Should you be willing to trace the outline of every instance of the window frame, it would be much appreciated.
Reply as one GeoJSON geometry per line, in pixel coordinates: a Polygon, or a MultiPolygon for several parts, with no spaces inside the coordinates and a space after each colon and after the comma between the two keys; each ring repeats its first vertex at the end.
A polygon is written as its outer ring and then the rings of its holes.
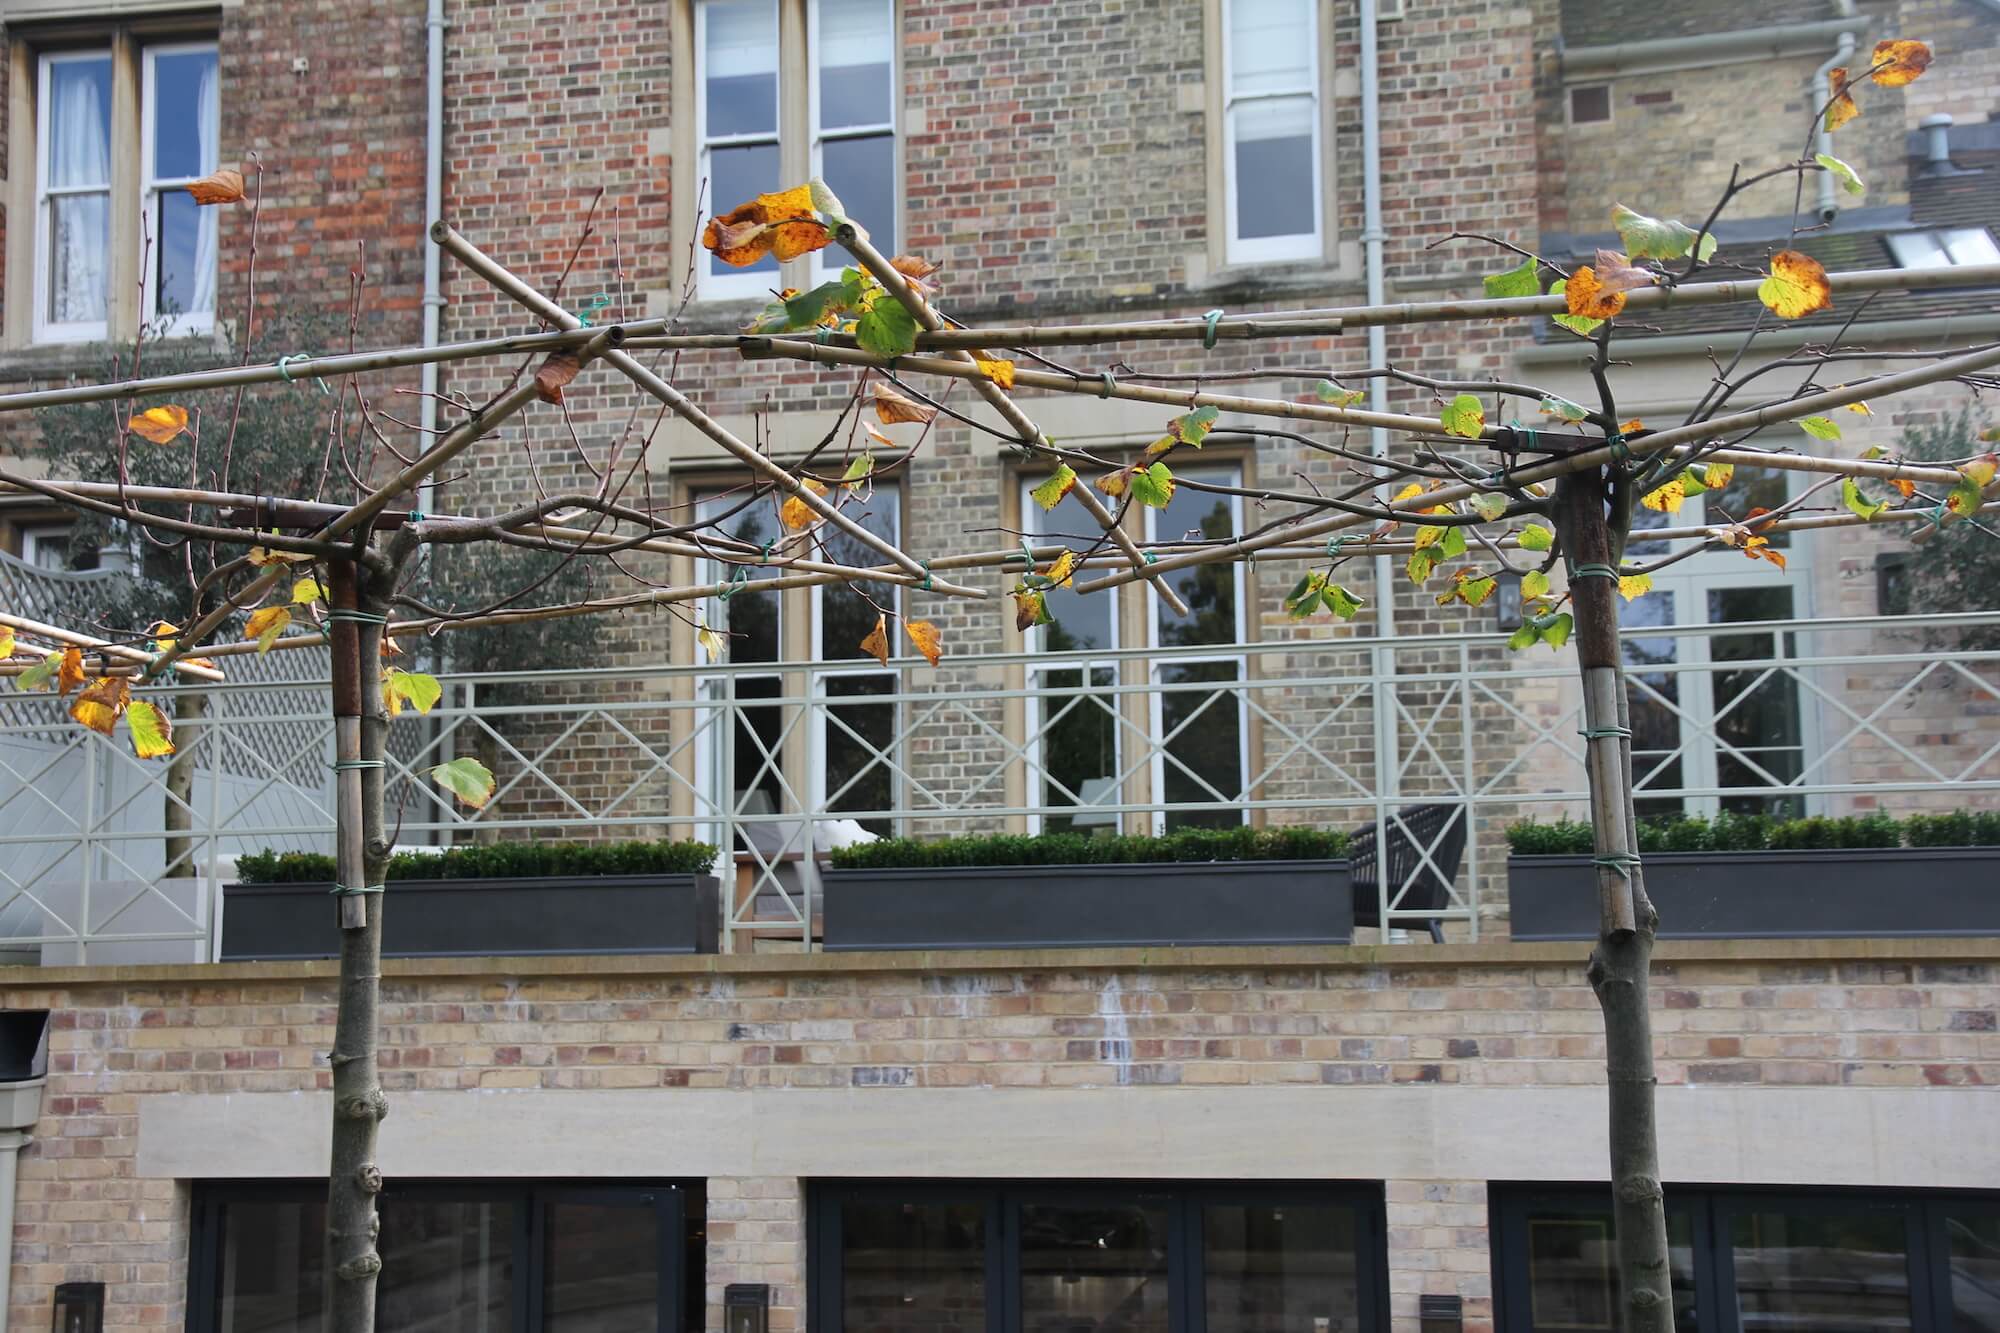
{"type": "Polygon", "coordinates": [[[1324,117],[1327,100],[1321,51],[1325,21],[1320,0],[1303,0],[1312,27],[1305,44],[1311,56],[1305,88],[1254,94],[1240,98],[1235,91],[1231,34],[1233,6],[1240,0],[1218,0],[1220,68],[1218,106],[1221,153],[1220,186],[1224,209],[1223,262],[1230,266],[1302,262],[1322,259],[1326,252],[1327,213],[1324,117]],[[1251,102],[1309,96],[1313,172],[1310,195],[1314,221],[1312,232],[1253,238],[1241,237],[1236,172],[1236,119],[1233,112],[1239,100],[1251,102]]]}
{"type": "MultiPolygon", "coordinates": [[[[740,3],[744,0],[693,0],[693,73],[695,190],[700,191],[705,180],[710,185],[703,209],[696,218],[697,227],[705,226],[706,221],[737,205],[713,198],[713,176],[709,166],[713,148],[770,145],[779,151],[780,177],[777,188],[784,188],[784,169],[786,60],[783,6],[788,0],[762,0],[771,13],[776,71],[774,83],[773,128],[768,134],[730,135],[712,141],[708,133],[706,42],[709,10],[718,3],[740,3]]],[[[727,301],[759,298],[771,288],[784,286],[782,264],[776,274],[753,272],[714,272],[711,255],[704,249],[697,249],[694,257],[697,299],[708,301],[727,301]]]]}
{"type": "MultiPolygon", "coordinates": [[[[886,769],[892,789],[892,808],[900,803],[906,777],[905,760],[898,753],[906,715],[905,705],[895,697],[905,693],[906,679],[902,668],[893,664],[910,653],[899,623],[892,620],[884,630],[891,640],[890,666],[884,668],[865,655],[851,658],[830,656],[826,650],[824,606],[827,584],[808,587],[806,644],[810,657],[794,665],[811,669],[810,740],[815,761],[809,764],[810,795],[814,808],[828,812],[827,801],[840,798],[830,791],[829,744],[834,738],[830,710],[840,706],[827,691],[827,683],[834,678],[880,677],[888,682],[886,705],[891,709],[892,740],[887,755],[870,763],[847,780],[849,786],[878,764],[886,769]]],[[[894,533],[888,540],[900,549],[907,529],[907,487],[900,478],[884,483],[870,483],[869,505],[882,503],[884,485],[893,489],[894,533]]],[[[909,588],[888,583],[894,613],[908,616],[909,588]]],[[[890,818],[891,836],[895,836],[907,821],[890,818]]]]}
{"type": "MultiPolygon", "coordinates": [[[[898,0],[873,0],[887,8],[889,14],[890,120],[866,126],[844,126],[830,134],[822,127],[820,109],[820,41],[822,0],[806,0],[806,59],[808,88],[805,111],[811,178],[824,179],[823,150],[826,141],[869,138],[885,135],[890,139],[894,197],[892,204],[895,233],[889,254],[900,251],[903,232],[903,138],[899,128],[902,73],[898,0]]],[[[837,253],[837,246],[829,246],[808,256],[811,286],[833,279],[847,264],[828,262],[828,255],[837,253]]]]}
{"type": "MultiPolygon", "coordinates": [[[[144,43],[141,48],[139,168],[139,201],[141,221],[141,259],[153,269],[145,275],[145,306],[141,318],[148,326],[168,318],[161,306],[161,284],[156,278],[161,239],[154,224],[159,217],[155,202],[160,192],[181,189],[201,177],[156,178],[153,174],[157,159],[155,136],[157,83],[154,66],[159,55],[211,52],[216,58],[218,101],[220,97],[220,45],[216,39],[169,39],[144,43]]],[[[183,311],[158,329],[160,336],[212,334],[217,313],[212,306],[207,311],[183,311]]],[[[200,217],[212,216],[218,232],[217,263],[219,269],[220,216],[211,212],[200,217]]]]}
{"type": "Polygon", "coordinates": [[[31,340],[35,345],[98,342],[107,340],[116,298],[112,260],[118,244],[117,185],[119,170],[116,115],[117,45],[107,33],[104,44],[68,46],[36,51],[33,279],[31,340]],[[104,59],[112,75],[112,106],[107,109],[109,174],[102,187],[51,187],[50,135],[53,116],[50,101],[52,67],[60,63],[104,59]],[[105,197],[107,220],[106,318],[96,321],[56,321],[50,318],[50,301],[53,295],[53,202],[54,198],[101,194],[105,197]]]}

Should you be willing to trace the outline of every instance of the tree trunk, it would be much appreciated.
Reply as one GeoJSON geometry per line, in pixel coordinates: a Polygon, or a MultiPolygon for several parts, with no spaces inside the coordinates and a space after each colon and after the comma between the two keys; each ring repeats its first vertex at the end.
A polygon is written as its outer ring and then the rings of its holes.
{"type": "Polygon", "coordinates": [[[333,1273],[331,1333],[373,1333],[379,1258],[375,1245],[380,1226],[375,1204],[383,1179],[375,1159],[379,1124],[388,1112],[377,1069],[381,945],[385,894],[380,891],[390,850],[384,816],[386,720],[381,697],[380,637],[396,576],[412,545],[398,537],[387,559],[358,570],[352,562],[333,563],[331,629],[337,769],[336,856],[340,886],[353,891],[336,895],[341,939],[338,1006],[331,1064],[334,1100],[327,1220],[333,1273]]]}
{"type": "Polygon", "coordinates": [[[1630,731],[1622,656],[1618,639],[1617,552],[1606,517],[1607,487],[1602,469],[1563,477],[1558,488],[1558,518],[1570,564],[1570,587],[1584,700],[1586,755],[1600,904],[1600,935],[1586,971],[1604,1016],[1608,1094],[1610,1166],[1624,1333],[1673,1333],[1671,1278],[1655,1122],[1655,1074],[1648,999],[1650,962],[1658,917],[1644,891],[1633,810],[1630,731]]]}
{"type": "MultiPolygon", "coordinates": [[[[165,843],[165,878],[194,877],[197,873],[192,838],[186,835],[192,828],[190,803],[196,767],[195,747],[190,741],[194,734],[189,728],[198,726],[207,709],[207,696],[201,692],[183,691],[174,695],[174,730],[176,736],[182,738],[165,776],[163,827],[167,832],[165,843]]],[[[211,763],[219,766],[219,757],[211,744],[211,763]]]]}

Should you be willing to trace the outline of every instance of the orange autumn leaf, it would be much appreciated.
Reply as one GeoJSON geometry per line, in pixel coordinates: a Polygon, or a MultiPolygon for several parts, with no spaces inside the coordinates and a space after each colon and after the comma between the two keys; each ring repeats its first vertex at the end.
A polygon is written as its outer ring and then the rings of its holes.
{"type": "Polygon", "coordinates": [[[827,228],[818,219],[810,186],[801,186],[765,195],[710,220],[703,230],[702,245],[727,264],[742,267],[757,263],[768,253],[783,262],[826,247],[831,238],[827,228]]]}
{"type": "Polygon", "coordinates": [[[538,398],[546,403],[559,404],[564,402],[563,390],[579,373],[581,366],[579,355],[571,349],[560,349],[549,354],[537,371],[533,381],[538,398]]]}
{"type": "Polygon", "coordinates": [[[1623,309],[1627,299],[1623,291],[1604,290],[1591,266],[1578,267],[1568,280],[1565,290],[1567,308],[1570,315],[1599,320],[1612,318],[1623,309]]]}
{"type": "Polygon", "coordinates": [[[1643,419],[1632,419],[1620,424],[1619,429],[1620,433],[1628,437],[1638,434],[1644,429],[1643,419]]]}
{"type": "Polygon", "coordinates": [[[978,360],[975,365],[991,381],[1004,389],[1013,389],[1015,380],[1015,363],[1011,360],[978,360]]]}
{"type": "Polygon", "coordinates": [[[79,723],[106,736],[112,734],[118,719],[124,712],[130,701],[130,684],[124,677],[111,676],[102,678],[81,692],[71,706],[70,714],[79,723]]]}
{"type": "Polygon", "coordinates": [[[66,697],[71,691],[84,683],[85,675],[82,651],[76,647],[68,647],[63,650],[57,672],[57,683],[59,695],[66,697]]]}
{"type": "Polygon", "coordinates": [[[1834,131],[1859,116],[1860,108],[1851,95],[1847,68],[1836,67],[1828,71],[1834,93],[1826,107],[1823,119],[1824,127],[1828,132],[1834,131]]]}
{"type": "Polygon", "coordinates": [[[864,653],[876,658],[880,664],[886,667],[888,663],[888,642],[886,632],[886,616],[878,615],[877,623],[868,635],[864,637],[859,646],[864,653]]]}
{"type": "Polygon", "coordinates": [[[928,423],[936,417],[937,409],[910,399],[885,383],[874,384],[874,400],[879,419],[885,424],[912,423],[928,423]]]}
{"type": "Polygon", "coordinates": [[[1818,261],[1798,251],[1783,250],[1772,257],[1770,275],[1759,284],[1758,295],[1764,305],[1782,318],[1793,319],[1831,307],[1831,288],[1824,269],[1818,261]]]}
{"type": "Polygon", "coordinates": [[[1915,483],[1907,479],[1895,478],[1891,483],[1906,501],[1914,496],[1916,489],[1915,483]]]}
{"type": "Polygon", "coordinates": [[[1882,40],[1875,45],[1871,61],[1872,68],[1869,78],[1883,87],[1895,87],[1907,85],[1922,75],[1931,63],[1933,53],[1926,44],[1915,39],[1882,40]]]}
{"type": "Polygon", "coordinates": [[[938,271],[938,265],[918,256],[905,254],[893,257],[890,262],[891,267],[901,274],[920,295],[927,295],[936,291],[938,285],[931,280],[938,271]]]}
{"type": "Polygon", "coordinates": [[[162,445],[171,442],[188,428],[189,415],[185,408],[175,405],[163,405],[147,409],[132,416],[127,423],[130,430],[152,443],[162,445]]]}
{"type": "Polygon", "coordinates": [[[188,183],[185,188],[197,205],[213,205],[239,202],[245,198],[245,182],[241,172],[225,168],[218,170],[203,178],[188,183]]]}
{"type": "MultiPolygon", "coordinates": [[[[796,531],[808,527],[819,518],[818,511],[799,494],[795,494],[785,501],[780,511],[780,519],[787,529],[796,531]]],[[[809,478],[802,481],[802,488],[822,498],[827,492],[826,485],[809,478]]]]}
{"type": "Polygon", "coordinates": [[[905,632],[920,653],[932,667],[937,667],[941,658],[941,636],[936,624],[925,620],[903,622],[905,632]]]}

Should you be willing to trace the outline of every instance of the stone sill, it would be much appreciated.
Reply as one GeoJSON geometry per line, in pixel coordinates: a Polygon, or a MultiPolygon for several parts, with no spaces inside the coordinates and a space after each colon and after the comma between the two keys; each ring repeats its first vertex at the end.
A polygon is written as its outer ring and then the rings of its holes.
{"type": "MultiPolygon", "coordinates": [[[[1055,949],[763,954],[452,958],[388,960],[381,965],[384,980],[571,977],[759,976],[1105,970],[1136,971],[1411,967],[1418,968],[1583,965],[1589,950],[1578,943],[1515,943],[1503,940],[1476,943],[1281,947],[1055,949]]],[[[1991,938],[1749,939],[1662,942],[1655,949],[1659,963],[2000,963],[2000,937],[1991,938]]],[[[45,967],[0,967],[0,992],[132,983],[219,983],[331,979],[339,974],[336,961],[45,967]]]]}

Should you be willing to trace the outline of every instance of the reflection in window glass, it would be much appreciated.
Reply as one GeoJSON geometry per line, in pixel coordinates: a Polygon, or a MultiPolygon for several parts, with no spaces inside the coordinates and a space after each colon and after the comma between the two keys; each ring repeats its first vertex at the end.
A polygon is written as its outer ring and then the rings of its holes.
{"type": "Polygon", "coordinates": [[[219,210],[199,207],[180,185],[211,173],[219,164],[219,70],[215,47],[149,51],[147,96],[151,106],[149,229],[154,270],[148,279],[148,294],[155,311],[162,315],[213,314],[219,210]]]}
{"type": "MultiPolygon", "coordinates": [[[[1119,696],[1105,692],[1117,683],[1117,668],[1066,666],[1035,671],[1039,771],[1039,804],[1050,807],[1119,803],[1119,696]]],[[[1045,607],[1053,622],[1029,631],[1029,647],[1048,652],[1074,652],[1116,648],[1116,592],[1109,589],[1085,595],[1076,592],[1073,583],[1045,591],[1045,607]]],[[[1120,817],[1114,813],[1044,816],[1043,830],[1117,833],[1120,817]]],[[[1031,538],[1048,535],[1048,516],[1028,494],[1030,486],[1023,486],[1023,528],[1031,538]]]]}
{"type": "MultiPolygon", "coordinates": [[[[703,211],[710,216],[725,213],[759,194],[779,190],[778,104],[779,54],[777,9],[774,0],[704,0],[700,8],[701,44],[698,62],[702,127],[701,173],[706,177],[703,211]]],[[[768,256],[740,270],[709,255],[707,273],[711,276],[744,273],[776,275],[778,264],[768,256]]]]}
{"type": "MultiPolygon", "coordinates": [[[[1771,787],[1797,782],[1803,770],[1802,726],[1797,681],[1791,676],[1760,665],[1719,671],[1712,674],[1718,785],[1725,787],[1771,787]]],[[[1708,590],[1708,618],[1713,624],[1793,618],[1793,592],[1789,586],[1773,585],[1708,590]]],[[[1794,636],[1761,632],[1717,636],[1709,642],[1712,662],[1758,662],[1795,656],[1794,636]]],[[[1800,797],[1746,794],[1722,797],[1721,808],[1736,813],[1764,813],[1793,818],[1804,814],[1800,797]]]]}
{"type": "MultiPolygon", "coordinates": [[[[777,568],[728,565],[718,561],[704,561],[697,577],[703,582],[728,582],[741,568],[745,583],[731,592],[729,599],[710,598],[704,612],[706,624],[729,635],[728,660],[736,664],[777,662],[781,657],[781,601],[779,592],[755,590],[756,583],[779,576],[777,568]]],[[[776,514],[768,500],[751,498],[751,491],[747,487],[697,496],[695,508],[698,521],[718,521],[715,533],[758,547],[782,535],[776,514]]]]}
{"type": "Polygon", "coordinates": [[[1955,1205],[1946,1210],[1943,1223],[1948,1249],[1953,1333],[2000,1333],[2000,1206],[1955,1205]]]}
{"type": "Polygon", "coordinates": [[[377,1293],[377,1325],[384,1329],[423,1329],[443,1333],[504,1333],[511,1319],[514,1207],[505,1201],[385,1200],[379,1249],[383,1262],[377,1293]]]}
{"type": "Polygon", "coordinates": [[[1746,1209],[1734,1215],[1730,1229],[1738,1315],[1745,1330],[1812,1329],[1819,1333],[1885,1333],[1912,1328],[1905,1218],[1900,1210],[1821,1206],[1746,1209]]]}
{"type": "MultiPolygon", "coordinates": [[[[1680,675],[1669,669],[1677,657],[1677,641],[1671,636],[1627,636],[1622,639],[1632,737],[1635,810],[1641,817],[1682,814],[1681,797],[1646,797],[1647,790],[1675,790],[1683,786],[1683,747],[1679,713],[1680,675]]],[[[1628,627],[1673,625],[1676,600],[1671,592],[1658,591],[1621,608],[1621,617],[1628,627]]]]}
{"type": "Polygon", "coordinates": [[[1117,1329],[1124,1333],[1169,1333],[1168,1212],[1164,1203],[1118,1203],[1108,1201],[1092,1204],[1044,1203],[1024,1204],[1020,1209],[1020,1300],[1022,1333],[1071,1333],[1075,1330],[1117,1329]]]}
{"type": "MultiPolygon", "coordinates": [[[[1226,561],[1215,561],[1175,571],[1167,577],[1188,605],[1189,613],[1184,617],[1154,598],[1161,646],[1205,644],[1230,646],[1241,641],[1237,602],[1236,565],[1226,561]]],[[[1184,484],[1176,486],[1168,506],[1153,513],[1153,530],[1159,542],[1225,538],[1235,535],[1234,502],[1230,496],[1201,491],[1184,484]]],[[[1240,483],[1235,469],[1187,468],[1176,474],[1179,480],[1234,486],[1240,483]]]]}
{"type": "MultiPolygon", "coordinates": [[[[1311,0],[1230,0],[1227,32],[1229,72],[1226,113],[1232,150],[1228,167],[1235,241],[1253,241],[1292,237],[1311,239],[1317,232],[1315,121],[1318,113],[1315,84],[1316,36],[1311,0]]],[[[1254,258],[1298,257],[1287,252],[1250,255],[1254,258]]]]}
{"type": "Polygon", "coordinates": [[[1244,823],[1245,813],[1239,803],[1243,781],[1241,690],[1174,688],[1197,683],[1237,682],[1241,665],[1232,660],[1167,666],[1158,670],[1163,743],[1163,798],[1170,806],[1223,803],[1227,808],[1202,810],[1168,809],[1167,828],[1231,827],[1244,823]]]}
{"type": "MultiPolygon", "coordinates": [[[[894,772],[884,758],[895,744],[896,705],[858,701],[895,692],[899,678],[891,671],[824,677],[824,688],[829,700],[857,700],[828,704],[824,722],[824,789],[828,808],[837,811],[887,810],[895,805],[894,772]]],[[[818,595],[820,661],[849,661],[870,658],[860,646],[885,611],[890,617],[885,630],[894,643],[902,642],[895,618],[900,605],[898,584],[864,583],[848,587],[828,587],[818,595]]],[[[841,510],[893,545],[900,542],[899,489],[893,485],[879,485],[861,501],[845,500],[841,510]]],[[[850,565],[876,564],[880,557],[857,539],[828,525],[819,528],[827,560],[850,565]]],[[[871,831],[886,835],[893,831],[887,817],[861,820],[871,831]]]]}
{"type": "Polygon", "coordinates": [[[327,1264],[324,1203],[286,1200],[269,1202],[233,1201],[217,1210],[222,1231],[217,1309],[218,1333],[289,1333],[320,1328],[327,1305],[327,1264]]]}
{"type": "MultiPolygon", "coordinates": [[[[1617,1333],[1623,1324],[1619,1313],[1617,1263],[1612,1218],[1608,1207],[1537,1207],[1526,1220],[1527,1291],[1532,1333],[1617,1333]]],[[[1691,1333],[1697,1328],[1693,1260],[1693,1221],[1687,1213],[1670,1209],[1668,1217],[1669,1251],[1676,1328],[1691,1333]]]]}
{"type": "MultiPolygon", "coordinates": [[[[819,645],[821,660],[863,659],[871,656],[859,646],[885,610],[890,618],[889,631],[896,632],[895,618],[899,609],[900,585],[862,581],[847,587],[832,584],[819,593],[820,634],[819,645]]],[[[900,545],[899,488],[892,484],[876,484],[871,494],[838,496],[842,513],[891,545],[900,545]]],[[[881,563],[881,556],[858,539],[826,522],[817,529],[826,560],[852,566],[867,566],[881,563]]]]}
{"type": "Polygon", "coordinates": [[[1353,1210],[1289,1204],[1209,1205],[1203,1215],[1206,1327],[1243,1333],[1287,1333],[1291,1330],[1324,1329],[1331,1333],[1358,1328],[1359,1278],[1355,1263],[1357,1241],[1353,1210]]]}
{"type": "Polygon", "coordinates": [[[893,116],[895,38],[893,0],[818,0],[813,15],[817,53],[814,141],[819,151],[819,173],[884,254],[896,252],[895,211],[896,191],[893,116]]]}
{"type": "Polygon", "coordinates": [[[848,1329],[903,1333],[984,1333],[986,1322],[986,1208],[973,1202],[904,1203],[851,1200],[842,1206],[842,1313],[848,1329]]]}
{"type": "Polygon", "coordinates": [[[655,1333],[658,1328],[661,1237],[653,1208],[558,1202],[545,1207],[544,1298],[543,1330],[547,1333],[655,1333]]]}
{"type": "Polygon", "coordinates": [[[44,258],[47,284],[45,320],[58,324],[103,322],[107,313],[110,198],[111,61],[107,55],[45,57],[47,104],[41,109],[47,125],[43,188],[48,195],[47,252],[44,258]]]}

